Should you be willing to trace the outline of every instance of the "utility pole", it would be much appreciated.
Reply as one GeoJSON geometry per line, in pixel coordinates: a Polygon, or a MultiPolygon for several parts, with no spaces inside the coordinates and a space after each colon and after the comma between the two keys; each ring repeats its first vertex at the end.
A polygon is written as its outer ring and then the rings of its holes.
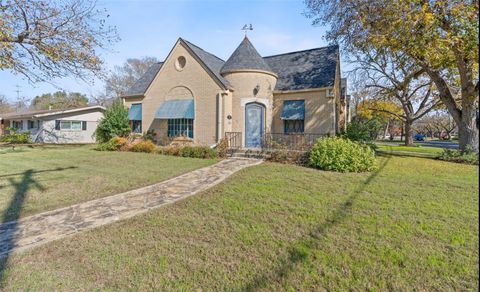
{"type": "Polygon", "coordinates": [[[17,100],[21,99],[20,98],[20,94],[21,90],[19,89],[21,88],[18,84],[14,87],[18,88],[14,91],[17,93],[17,100]]]}

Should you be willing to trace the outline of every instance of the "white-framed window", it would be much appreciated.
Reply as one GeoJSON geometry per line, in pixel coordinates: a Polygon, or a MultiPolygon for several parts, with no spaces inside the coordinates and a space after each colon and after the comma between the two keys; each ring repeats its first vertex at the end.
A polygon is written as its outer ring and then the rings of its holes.
{"type": "Polygon", "coordinates": [[[86,130],[86,121],[76,121],[62,120],[58,120],[54,122],[56,123],[55,128],[56,130],[73,131],[79,131],[86,130]]]}

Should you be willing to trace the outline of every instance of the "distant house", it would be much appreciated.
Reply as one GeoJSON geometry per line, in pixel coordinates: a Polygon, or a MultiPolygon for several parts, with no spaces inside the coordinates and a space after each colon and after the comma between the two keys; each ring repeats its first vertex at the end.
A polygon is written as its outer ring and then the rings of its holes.
{"type": "Polygon", "coordinates": [[[197,144],[214,145],[229,132],[238,134],[242,147],[255,148],[260,146],[263,136],[268,133],[278,133],[282,135],[303,134],[334,135],[343,129],[347,121],[346,114],[346,99],[342,97],[339,52],[338,46],[331,46],[264,57],[259,54],[246,36],[226,62],[183,39],[179,39],[163,62],[152,65],[144,75],[134,84],[123,98],[124,104],[128,107],[133,132],[156,131],[156,138],[183,136],[191,138],[197,144]]]}
{"type": "Polygon", "coordinates": [[[8,133],[11,127],[18,132],[22,132],[29,131],[33,142],[40,143],[95,143],[94,133],[103,114],[105,108],[101,106],[89,106],[80,108],[66,109],[43,110],[14,113],[0,114],[0,135],[8,133]]]}

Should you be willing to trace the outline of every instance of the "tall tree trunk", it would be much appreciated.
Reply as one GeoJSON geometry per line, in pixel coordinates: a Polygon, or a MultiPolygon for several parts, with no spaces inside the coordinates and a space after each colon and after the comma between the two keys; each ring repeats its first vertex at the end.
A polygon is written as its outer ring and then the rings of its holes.
{"type": "Polygon", "coordinates": [[[479,130],[476,121],[476,108],[475,104],[478,98],[477,89],[472,92],[462,86],[462,105],[460,110],[447,84],[438,71],[432,70],[428,68],[425,68],[427,73],[432,79],[437,87],[440,98],[453,118],[458,128],[459,144],[460,150],[464,151],[469,147],[478,153],[479,147],[479,130]]]}
{"type": "Polygon", "coordinates": [[[413,134],[412,121],[408,120],[406,121],[405,122],[405,146],[413,146],[413,134]]]}
{"type": "Polygon", "coordinates": [[[473,101],[467,100],[462,101],[462,117],[461,122],[458,126],[459,132],[459,146],[460,150],[464,151],[470,148],[478,153],[479,149],[479,130],[477,126],[477,111],[473,101]]]}

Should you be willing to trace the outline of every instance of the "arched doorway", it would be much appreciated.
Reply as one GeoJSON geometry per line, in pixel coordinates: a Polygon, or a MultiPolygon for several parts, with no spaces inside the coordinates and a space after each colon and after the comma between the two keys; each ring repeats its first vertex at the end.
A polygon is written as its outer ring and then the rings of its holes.
{"type": "Polygon", "coordinates": [[[255,102],[246,104],[245,109],[245,147],[250,148],[260,148],[264,132],[265,111],[265,107],[261,104],[255,102]]]}

